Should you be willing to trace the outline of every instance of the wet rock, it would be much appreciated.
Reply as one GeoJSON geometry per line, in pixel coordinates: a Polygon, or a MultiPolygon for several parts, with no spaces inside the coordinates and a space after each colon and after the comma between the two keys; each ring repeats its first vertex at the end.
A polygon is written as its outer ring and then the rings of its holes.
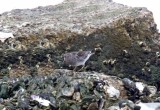
{"type": "Polygon", "coordinates": [[[109,110],[120,110],[119,106],[118,105],[116,106],[112,106],[106,109],[109,110]]]}
{"type": "Polygon", "coordinates": [[[134,82],[127,78],[123,78],[125,79],[122,79],[123,83],[126,88],[136,88],[136,86],[134,82]]]}
{"type": "MultiPolygon", "coordinates": [[[[63,53],[70,51],[78,51],[79,49],[86,50],[95,50],[96,55],[94,57],[89,63],[88,70],[100,71],[115,75],[124,74],[124,76],[130,76],[134,73],[138,78],[146,80],[150,80],[155,83],[150,76],[144,77],[139,74],[146,62],[150,62],[153,57],[157,58],[154,54],[159,51],[159,35],[156,28],[153,17],[152,13],[145,8],[134,8],[115,3],[113,1],[107,0],[94,1],[90,0],[86,2],[85,0],[77,1],[67,0],[62,3],[55,6],[37,7],[39,8],[20,10],[12,10],[12,11],[3,13],[0,17],[1,23],[1,27],[3,32],[12,32],[15,37],[11,39],[6,39],[2,45],[1,50],[4,50],[6,54],[1,56],[0,65],[0,69],[6,69],[10,63],[10,59],[13,65],[16,61],[14,59],[6,58],[6,56],[10,55],[13,57],[18,55],[16,54],[24,53],[22,54],[28,58],[25,59],[26,65],[34,68],[39,61],[43,63],[44,59],[43,56],[45,52],[53,53],[54,59],[55,67],[59,68],[63,68],[63,62],[60,57],[63,53]],[[101,63],[107,59],[116,59],[116,63],[110,62],[115,67],[109,68],[101,63]],[[6,60],[6,63],[2,62],[6,60]]],[[[159,68],[156,64],[152,64],[158,68],[159,68]]]]}
{"type": "Polygon", "coordinates": [[[157,97],[155,100],[155,102],[160,102],[160,97],[157,97]]]}
{"type": "Polygon", "coordinates": [[[99,105],[98,103],[99,107],[99,110],[103,110],[103,108],[105,104],[105,99],[101,98],[99,101],[99,105]]]}
{"type": "Polygon", "coordinates": [[[14,73],[13,76],[18,73],[21,77],[12,79],[8,78],[2,80],[0,84],[0,97],[4,100],[2,104],[6,109],[23,109],[30,107],[34,110],[57,108],[61,110],[78,110],[105,109],[112,105],[119,98],[129,98],[133,95],[133,100],[131,101],[141,100],[141,96],[148,98],[149,95],[154,94],[159,90],[159,73],[160,69],[159,64],[159,37],[153,17],[152,13],[145,8],[135,8],[129,7],[115,3],[109,0],[89,0],[87,1],[83,0],[79,1],[67,0],[62,3],[55,6],[50,6],[34,8],[35,9],[14,10],[4,13],[0,16],[1,24],[1,30],[5,32],[11,32],[14,34],[14,38],[8,38],[1,42],[0,43],[0,73],[2,73],[2,77],[14,73]],[[66,68],[63,64],[63,54],[67,52],[76,51],[81,50],[91,50],[95,51],[95,55],[86,64],[86,72],[74,72],[62,68],[66,68]],[[23,66],[30,72],[25,72],[27,75],[23,77],[24,68],[22,68],[20,73],[17,71],[22,63],[17,61],[18,56],[23,56],[23,66]],[[155,87],[144,86],[141,82],[139,87],[137,83],[129,79],[131,77],[135,80],[140,79],[139,82],[143,80],[157,86],[155,87]],[[8,68],[10,64],[17,65],[15,71],[9,71],[8,68]],[[28,97],[36,93],[36,101],[28,98],[28,97]],[[128,79],[124,79],[122,80],[115,76],[128,77],[128,79]],[[50,54],[52,56],[47,60],[46,55],[50,54]],[[107,97],[116,97],[115,100],[111,100],[107,97]],[[47,106],[43,106],[44,100],[47,102],[47,106]],[[46,65],[51,64],[51,67],[46,65]],[[32,75],[28,76],[29,73],[32,75]],[[40,64],[45,64],[41,66],[40,64]],[[124,83],[125,89],[123,86],[124,83]]]}
{"type": "Polygon", "coordinates": [[[45,106],[49,106],[50,105],[50,101],[43,98],[39,96],[35,95],[31,95],[32,100],[34,100],[38,102],[42,105],[45,106]]]}
{"type": "MultiPolygon", "coordinates": [[[[107,108],[114,104],[120,98],[126,98],[130,96],[124,91],[126,91],[124,87],[121,79],[115,76],[110,76],[103,73],[91,72],[76,72],[76,75],[71,75],[72,70],[56,69],[52,73],[47,76],[25,76],[20,78],[12,79],[7,78],[1,79],[1,86],[3,89],[3,86],[8,87],[7,91],[9,91],[4,94],[4,91],[2,96],[8,96],[6,97],[8,98],[4,97],[1,104],[8,109],[12,108],[17,109],[27,109],[25,108],[34,109],[54,109],[56,110],[57,108],[64,109],[79,109],[77,110],[86,109],[95,109],[97,110],[107,108]],[[7,94],[9,94],[11,95],[5,95],[7,94]]],[[[146,92],[145,88],[150,86],[147,85],[143,90],[144,94],[148,94],[145,96],[142,97],[144,98],[138,98],[145,101],[147,99],[149,103],[149,101],[146,96],[150,95],[152,93],[148,92],[146,92]]],[[[150,87],[153,88],[155,87],[150,87]]]]}
{"type": "Polygon", "coordinates": [[[9,85],[5,84],[2,83],[0,87],[0,96],[1,98],[5,98],[5,99],[10,97],[9,93],[10,95],[10,90],[9,85]]]}
{"type": "Polygon", "coordinates": [[[22,110],[26,110],[29,109],[27,110],[31,109],[29,101],[30,100],[26,98],[22,98],[18,100],[18,107],[22,109],[22,110]]]}
{"type": "Polygon", "coordinates": [[[155,86],[151,86],[143,83],[141,82],[134,82],[127,78],[125,78],[121,81],[123,81],[124,85],[128,92],[129,99],[136,102],[138,100],[140,100],[144,102],[151,102],[151,100],[154,100],[150,98],[155,96],[157,92],[157,88],[155,86]]]}
{"type": "Polygon", "coordinates": [[[142,93],[146,85],[144,83],[140,82],[135,82],[136,88],[140,91],[138,92],[142,93]]]}
{"type": "Polygon", "coordinates": [[[74,91],[74,87],[66,87],[62,88],[62,92],[61,90],[63,96],[65,96],[69,97],[73,95],[74,91]]]}
{"type": "Polygon", "coordinates": [[[98,110],[98,104],[96,102],[89,104],[89,105],[87,109],[88,110],[98,110]]]}
{"type": "Polygon", "coordinates": [[[0,98],[0,103],[4,102],[3,101],[3,98],[0,98]]]}
{"type": "Polygon", "coordinates": [[[157,91],[157,88],[154,86],[147,86],[148,90],[150,93],[149,97],[150,96],[151,97],[155,95],[156,95],[157,91]]]}
{"type": "Polygon", "coordinates": [[[132,92],[134,94],[140,91],[136,88],[136,86],[135,82],[134,82],[131,80],[127,78],[123,78],[125,79],[122,79],[122,81],[124,85],[124,87],[130,91],[132,95],[132,92]]]}

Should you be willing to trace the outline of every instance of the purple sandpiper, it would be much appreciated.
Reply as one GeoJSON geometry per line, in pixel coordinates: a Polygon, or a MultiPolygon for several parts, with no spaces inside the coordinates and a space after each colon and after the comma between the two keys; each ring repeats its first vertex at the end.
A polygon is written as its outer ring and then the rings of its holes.
{"type": "Polygon", "coordinates": [[[77,51],[75,52],[65,53],[64,56],[64,63],[70,66],[75,66],[75,68],[73,70],[75,71],[77,67],[78,66],[82,66],[82,68],[78,71],[81,71],[84,67],[86,62],[90,57],[90,56],[94,54],[95,53],[93,53],[90,51],[77,51]]]}

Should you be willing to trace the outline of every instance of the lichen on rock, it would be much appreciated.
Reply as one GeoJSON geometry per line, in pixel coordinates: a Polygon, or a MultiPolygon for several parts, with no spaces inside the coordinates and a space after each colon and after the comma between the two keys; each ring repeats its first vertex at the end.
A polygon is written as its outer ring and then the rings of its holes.
{"type": "MultiPolygon", "coordinates": [[[[20,103],[22,98],[25,102],[23,103],[15,104],[9,103],[8,106],[13,107],[27,107],[23,105],[28,103],[28,96],[33,94],[50,101],[49,96],[56,99],[56,103],[50,105],[54,108],[58,107],[61,109],[79,109],[83,108],[88,109],[92,108],[97,109],[97,105],[102,101],[101,106],[108,107],[118,100],[109,99],[108,91],[103,89],[103,86],[108,87],[113,86],[118,93],[117,98],[127,98],[126,92],[122,85],[122,80],[117,78],[125,78],[123,77],[131,78],[133,81],[146,83],[157,86],[149,89],[154,89],[153,94],[156,94],[154,90],[160,91],[159,67],[160,62],[159,51],[159,39],[160,35],[157,31],[152,12],[145,8],[134,8],[115,3],[109,0],[66,0],[62,3],[54,6],[39,7],[32,9],[18,9],[3,13],[0,17],[1,22],[0,27],[1,31],[13,33],[14,38],[7,38],[4,42],[0,42],[0,76],[3,80],[0,87],[0,96],[5,99],[13,97],[19,89],[16,87],[28,88],[24,96],[18,98],[20,103]],[[63,64],[63,54],[67,52],[78,51],[80,50],[88,50],[96,52],[86,63],[85,72],[72,73],[71,71],[64,69],[73,69],[68,66],[63,64]],[[29,76],[19,75],[19,78],[15,77],[8,80],[13,79],[12,83],[7,83],[3,84],[6,77],[11,76],[13,68],[9,69],[11,64],[20,66],[18,59],[19,55],[23,57],[23,63],[29,72],[29,76]],[[45,56],[50,55],[50,60],[45,56]],[[31,81],[27,80],[31,77],[31,81]],[[46,93],[42,95],[43,91],[46,93]],[[46,66],[50,64],[52,66],[46,66]],[[115,77],[107,78],[113,76],[115,77]]],[[[39,105],[35,105],[33,109],[44,109],[39,105]]],[[[38,104],[34,100],[32,104],[38,104]]]]}

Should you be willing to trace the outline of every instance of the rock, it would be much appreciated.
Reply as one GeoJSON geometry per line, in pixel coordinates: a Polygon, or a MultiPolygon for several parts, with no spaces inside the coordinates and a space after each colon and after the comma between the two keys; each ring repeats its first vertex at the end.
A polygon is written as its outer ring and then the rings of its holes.
{"type": "Polygon", "coordinates": [[[108,93],[109,97],[110,98],[117,98],[118,99],[120,95],[120,91],[115,88],[114,87],[110,85],[111,86],[104,86],[104,89],[107,95],[108,93]]]}
{"type": "Polygon", "coordinates": [[[77,100],[75,101],[80,101],[81,97],[80,92],[75,92],[73,95],[73,99],[77,100]]]}
{"type": "MultiPolygon", "coordinates": [[[[0,94],[3,98],[1,102],[2,106],[7,107],[7,109],[14,107],[14,108],[19,109],[26,109],[27,107],[31,109],[55,109],[59,108],[72,109],[76,109],[80,110],[82,109],[86,109],[90,110],[93,109],[98,110],[96,109],[102,110],[111,106],[115,103],[118,103],[118,100],[121,99],[127,98],[129,97],[124,87],[121,79],[115,76],[105,75],[104,73],[92,72],[76,72],[76,75],[71,75],[72,70],[59,69],[55,69],[52,74],[50,74],[47,76],[27,76],[21,77],[14,79],[5,78],[0,80],[1,82],[1,89],[0,94]]],[[[153,88],[155,88],[148,85],[145,87],[153,88]]],[[[155,92],[155,89],[151,90],[155,92]]],[[[146,90],[150,90],[152,89],[148,89],[146,90]]],[[[149,92],[149,94],[147,96],[151,94],[149,92]]],[[[156,99],[155,95],[154,96],[156,99]]]]}
{"type": "Polygon", "coordinates": [[[0,41],[4,42],[7,38],[14,38],[13,34],[11,33],[0,32],[0,41]]]}
{"type": "Polygon", "coordinates": [[[149,96],[151,97],[155,95],[156,95],[157,91],[157,88],[154,86],[147,86],[150,92],[150,95],[149,96]]]}
{"type": "Polygon", "coordinates": [[[3,82],[0,86],[0,97],[2,98],[6,98],[4,99],[8,98],[10,93],[9,94],[10,90],[9,92],[10,89],[8,85],[9,84],[3,84],[3,82]]]}
{"type": "Polygon", "coordinates": [[[105,104],[105,101],[102,97],[99,101],[99,110],[103,110],[103,108],[105,104]]]}
{"type": "Polygon", "coordinates": [[[88,106],[87,110],[100,110],[98,109],[98,105],[95,101],[94,103],[92,103],[88,106]]]}
{"type": "Polygon", "coordinates": [[[22,98],[18,100],[18,106],[23,109],[25,110],[26,109],[30,109],[29,103],[29,99],[25,98],[22,98]]]}
{"type": "Polygon", "coordinates": [[[42,105],[45,106],[49,106],[51,102],[47,100],[35,95],[31,95],[32,100],[34,100],[38,102],[42,105]]]}
{"type": "Polygon", "coordinates": [[[157,97],[155,100],[155,102],[160,102],[160,97],[157,97]]]}
{"type": "Polygon", "coordinates": [[[157,91],[157,88],[154,86],[150,86],[141,82],[134,82],[131,80],[127,78],[122,79],[123,82],[125,87],[132,93],[133,91],[134,93],[134,95],[141,95],[139,96],[143,95],[150,96],[151,97],[155,95],[157,91]]]}
{"type": "Polygon", "coordinates": [[[74,87],[66,87],[62,88],[62,92],[61,90],[63,96],[65,96],[69,97],[73,95],[74,91],[74,87]]]}
{"type": "Polygon", "coordinates": [[[142,93],[146,85],[144,83],[140,82],[135,82],[136,88],[140,91],[138,92],[142,93]]]}
{"type": "MultiPolygon", "coordinates": [[[[154,21],[152,13],[145,8],[134,8],[115,3],[110,0],[65,0],[63,3],[53,6],[40,7],[32,9],[23,9],[25,10],[18,9],[3,13],[0,17],[1,24],[0,29],[2,32],[13,33],[14,37],[5,39],[4,42],[0,42],[0,72],[7,77],[9,73],[7,69],[10,64],[21,66],[17,60],[18,56],[23,56],[24,60],[23,65],[31,70],[31,76],[27,76],[16,79],[2,79],[0,86],[0,97],[3,98],[4,102],[3,106],[7,109],[13,108],[16,109],[22,109],[27,107],[23,105],[28,102],[18,104],[17,100],[23,95],[27,97],[32,94],[51,93],[52,100],[54,109],[58,108],[67,110],[74,109],[78,110],[85,109],[103,109],[107,108],[113,104],[113,101],[117,101],[118,98],[128,98],[133,95],[135,99],[139,99],[140,95],[135,83],[132,80],[153,84],[157,86],[146,90],[150,90],[151,94],[155,94],[156,88],[159,92],[160,73],[159,60],[159,44],[160,35],[157,31],[154,21]],[[67,52],[77,51],[79,50],[92,50],[96,53],[86,63],[86,70],[83,72],[74,72],[63,68],[67,68],[63,63],[63,54],[67,52]],[[51,55],[50,62],[54,64],[54,69],[45,76],[37,76],[43,69],[39,70],[35,69],[38,62],[46,64],[47,59],[46,57],[47,53],[51,55]],[[20,92],[21,94],[17,95],[19,88],[25,88],[24,92],[20,92]],[[116,96],[116,100],[110,100],[108,97],[113,97],[116,96]],[[130,90],[130,94],[127,93],[128,89],[130,90]],[[128,79],[119,79],[122,78],[127,77],[128,79]],[[123,84],[127,85],[124,89],[123,84]],[[98,104],[102,101],[101,105],[98,104]]],[[[50,109],[48,108],[43,108],[31,100],[27,106],[32,105],[32,109],[50,109]]],[[[51,103],[51,99],[43,99],[39,96],[36,100],[40,99],[47,102],[46,106],[48,107],[51,103]]],[[[141,82],[140,87],[143,85],[141,82]]]]}
{"type": "Polygon", "coordinates": [[[119,106],[112,106],[108,108],[106,109],[108,110],[120,110],[119,106]]]}
{"type": "MultiPolygon", "coordinates": [[[[4,88],[8,87],[10,88],[5,89],[6,93],[5,93],[1,91],[1,97],[4,97],[2,101],[3,106],[6,107],[6,102],[13,102],[13,105],[12,103],[8,103],[10,108],[13,106],[18,109],[24,109],[28,107],[32,109],[35,108],[39,109],[42,107],[43,109],[54,108],[54,109],[63,107],[69,109],[73,108],[82,109],[86,109],[91,110],[92,108],[95,109],[102,109],[107,106],[106,104],[106,100],[110,100],[108,98],[108,94],[105,94],[105,92],[103,88],[109,84],[109,85],[113,85],[115,88],[111,90],[117,90],[115,91],[121,90],[125,91],[123,87],[122,83],[117,77],[113,76],[106,75],[102,73],[92,72],[76,72],[75,76],[71,75],[72,71],[63,69],[55,69],[52,74],[50,74],[47,76],[27,76],[21,77],[14,79],[2,79],[1,82],[6,82],[1,84],[1,87],[4,92],[4,88]],[[32,98],[28,98],[29,95],[32,98]],[[7,95],[7,97],[3,96],[7,95]]],[[[126,97],[123,95],[119,94],[115,93],[116,97],[126,97]]],[[[113,103],[109,102],[109,105],[113,103]]]]}
{"type": "MultiPolygon", "coordinates": [[[[136,76],[140,79],[146,80],[150,81],[154,83],[159,82],[159,79],[154,80],[154,70],[148,71],[152,74],[148,74],[147,70],[145,76],[143,76],[140,74],[146,62],[152,63],[151,66],[155,66],[156,68],[160,68],[151,60],[156,58],[155,54],[159,49],[159,35],[156,28],[156,24],[154,22],[153,16],[151,12],[145,8],[134,8],[115,3],[109,0],[102,0],[98,1],[94,0],[88,0],[87,2],[84,0],[79,1],[79,0],[74,1],[72,0],[65,0],[63,3],[53,6],[40,7],[32,9],[26,9],[22,10],[18,9],[3,13],[0,17],[2,30],[4,32],[10,32],[14,34],[15,40],[20,42],[21,46],[25,47],[24,55],[28,57],[25,62],[28,62],[27,59],[32,59],[35,55],[43,55],[42,51],[38,54],[38,49],[44,50],[45,49],[52,49],[56,51],[56,54],[54,54],[55,60],[55,65],[58,68],[63,68],[62,61],[59,56],[65,53],[65,51],[78,51],[79,49],[86,50],[95,50],[96,54],[93,59],[89,62],[87,69],[101,72],[105,72],[109,74],[119,75],[123,74],[130,77],[134,74],[136,76]],[[109,68],[101,63],[107,59],[116,59],[114,66],[109,68]],[[35,52],[29,52],[25,49],[30,49],[35,52]],[[26,53],[31,53],[31,55],[27,55],[26,53]],[[45,41],[49,41],[48,45],[45,41]]],[[[7,45],[11,44],[6,41],[3,45],[4,47],[4,51],[8,49],[7,45]]],[[[2,61],[0,61],[0,65],[3,65],[3,61],[5,60],[5,56],[2,56],[2,61]]],[[[1,69],[5,69],[7,66],[9,61],[7,61],[5,65],[0,68],[1,69]]],[[[30,61],[31,65],[35,66],[36,61],[30,61]]],[[[7,55],[10,53],[7,50],[7,55]]],[[[20,50],[21,51],[21,49],[16,53],[17,55],[20,50]]],[[[13,46],[16,44],[13,42],[13,46]]],[[[14,56],[13,52],[11,55],[14,56]]]]}
{"type": "Polygon", "coordinates": [[[123,78],[125,79],[122,79],[122,81],[125,87],[130,90],[134,90],[136,87],[135,81],[134,83],[132,80],[131,80],[127,78],[123,78]]]}

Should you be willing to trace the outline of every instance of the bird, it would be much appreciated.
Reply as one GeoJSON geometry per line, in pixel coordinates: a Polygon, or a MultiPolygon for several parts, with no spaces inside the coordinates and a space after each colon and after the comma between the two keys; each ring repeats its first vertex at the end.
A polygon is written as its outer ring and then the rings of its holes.
{"type": "Polygon", "coordinates": [[[70,66],[74,66],[76,67],[72,70],[75,71],[77,67],[78,66],[82,66],[82,68],[78,71],[81,71],[85,66],[86,61],[91,57],[94,53],[93,53],[90,51],[76,51],[74,52],[65,53],[64,56],[64,63],[70,66]]]}
{"type": "Polygon", "coordinates": [[[144,103],[141,102],[137,103],[136,104],[129,100],[121,100],[119,103],[119,107],[121,108],[125,107],[126,104],[131,110],[160,110],[160,103],[156,102],[144,103]]]}
{"type": "Polygon", "coordinates": [[[20,56],[18,57],[19,61],[19,64],[11,64],[8,66],[9,74],[10,79],[11,78],[15,78],[20,77],[24,75],[28,76],[28,74],[29,76],[31,72],[29,68],[24,64],[23,63],[23,59],[22,58],[24,57],[20,56]]]}
{"type": "Polygon", "coordinates": [[[43,62],[42,63],[40,62],[39,61],[36,65],[38,75],[47,75],[51,74],[54,70],[54,66],[52,62],[51,61],[51,56],[52,55],[48,54],[46,56],[48,60],[47,59],[47,63],[43,62]]]}

